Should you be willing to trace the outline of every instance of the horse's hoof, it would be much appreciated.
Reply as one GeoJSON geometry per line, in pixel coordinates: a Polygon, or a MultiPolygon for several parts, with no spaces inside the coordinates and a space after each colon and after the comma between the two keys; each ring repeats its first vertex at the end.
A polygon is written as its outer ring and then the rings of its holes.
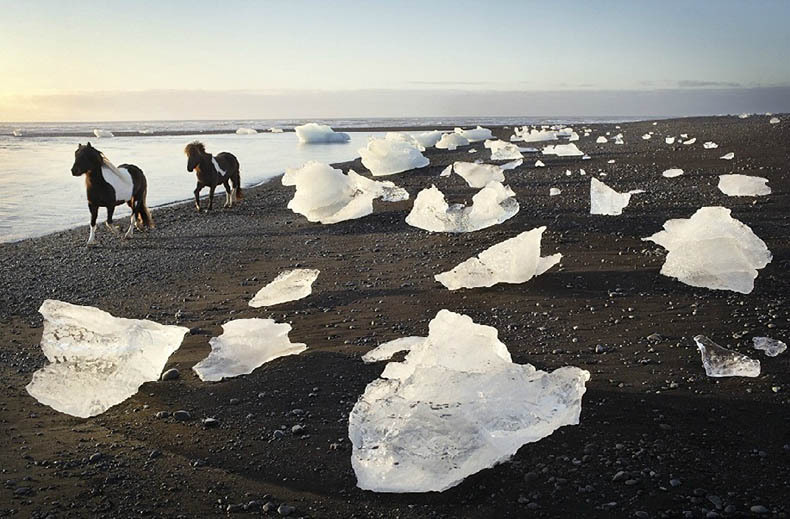
{"type": "Polygon", "coordinates": [[[120,232],[120,226],[118,225],[113,225],[105,222],[105,225],[107,229],[116,234],[120,232]]]}
{"type": "Polygon", "coordinates": [[[98,240],[92,239],[94,240],[88,240],[86,244],[86,246],[90,247],[96,245],[97,241],[98,240]]]}

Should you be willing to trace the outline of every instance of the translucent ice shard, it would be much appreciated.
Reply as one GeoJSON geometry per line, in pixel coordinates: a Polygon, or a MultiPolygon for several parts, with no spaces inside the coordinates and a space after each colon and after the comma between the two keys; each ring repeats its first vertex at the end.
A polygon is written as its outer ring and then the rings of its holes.
{"type": "Polygon", "coordinates": [[[379,362],[384,360],[388,360],[397,353],[404,351],[410,351],[415,345],[424,342],[427,338],[425,337],[411,336],[397,339],[384,343],[366,353],[362,358],[363,362],[368,363],[379,362]]]}
{"type": "Polygon", "coordinates": [[[561,194],[561,190],[558,188],[552,187],[551,189],[550,187],[549,195],[552,196],[556,196],[561,194]]]}
{"type": "Polygon", "coordinates": [[[546,130],[530,129],[524,125],[523,129],[515,128],[515,135],[511,137],[510,141],[537,142],[541,142],[558,140],[557,132],[546,130]]]}
{"type": "Polygon", "coordinates": [[[381,492],[414,492],[443,491],[459,483],[469,475],[507,460],[524,444],[538,441],[562,426],[578,424],[585,387],[590,372],[574,367],[562,367],[550,373],[536,370],[531,364],[513,364],[506,346],[498,340],[496,328],[474,323],[471,318],[442,309],[430,323],[428,337],[414,342],[404,362],[388,362],[381,378],[370,383],[349,415],[349,436],[353,446],[351,462],[360,488],[381,492]]]}
{"type": "Polygon", "coordinates": [[[753,337],[753,348],[759,350],[764,351],[767,356],[774,357],[785,351],[788,347],[784,342],[767,337],[753,337]]]}
{"type": "Polygon", "coordinates": [[[547,257],[540,257],[541,237],[547,227],[543,226],[522,233],[515,237],[499,243],[485,250],[478,255],[461,263],[449,271],[436,275],[435,279],[451,291],[463,288],[489,287],[499,283],[517,284],[525,282],[545,272],[560,261],[562,255],[558,253],[547,257]]]}
{"type": "Polygon", "coordinates": [[[543,148],[542,153],[545,155],[570,156],[581,156],[585,154],[573,143],[567,144],[550,145],[543,148]]]}
{"type": "Polygon", "coordinates": [[[514,144],[499,140],[485,140],[484,147],[491,150],[491,160],[511,160],[523,158],[523,156],[518,146],[514,145],[514,144]]]}
{"type": "Polygon", "coordinates": [[[642,137],[643,140],[647,140],[651,139],[652,135],[649,133],[645,133],[647,134],[643,134],[642,137]]]}
{"type": "Polygon", "coordinates": [[[443,169],[439,176],[442,177],[447,177],[451,175],[453,171],[453,164],[449,165],[443,169]]]}
{"type": "Polygon", "coordinates": [[[465,138],[471,143],[483,141],[487,139],[492,139],[493,136],[491,130],[478,126],[474,129],[469,129],[455,128],[454,131],[456,134],[460,135],[465,138]]]}
{"type": "Polygon", "coordinates": [[[491,181],[503,182],[505,179],[502,168],[495,165],[471,163],[467,162],[455,162],[453,165],[453,171],[464,179],[470,187],[479,189],[484,187],[491,181]]]}
{"type": "Polygon", "coordinates": [[[22,129],[18,128],[12,131],[12,135],[15,137],[20,137],[24,136],[24,133],[22,129]]]}
{"type": "Polygon", "coordinates": [[[41,346],[44,354],[50,363],[34,373],[32,380],[26,387],[28,393],[41,403],[47,405],[60,412],[83,418],[98,415],[135,394],[143,383],[157,380],[170,355],[177,350],[189,328],[163,325],[151,321],[119,318],[93,307],[76,305],[54,300],[45,300],[39,310],[45,320],[41,346]]]}
{"type": "Polygon", "coordinates": [[[693,138],[683,141],[683,144],[686,145],[691,145],[695,143],[697,139],[696,138],[693,138]]]}
{"type": "Polygon", "coordinates": [[[708,141],[704,143],[703,146],[705,149],[714,149],[718,148],[718,144],[714,142],[710,141],[708,141]]]}
{"type": "Polygon", "coordinates": [[[545,167],[545,163],[544,163],[540,160],[536,160],[535,165],[536,169],[538,167],[545,167]]]}
{"type": "Polygon", "coordinates": [[[769,122],[771,124],[778,124],[780,121],[780,119],[776,117],[772,117],[769,122]]]}
{"type": "Polygon", "coordinates": [[[492,181],[472,197],[473,204],[469,208],[461,204],[448,205],[442,192],[434,186],[423,190],[417,195],[412,210],[406,218],[406,224],[433,232],[451,232],[455,233],[475,231],[501,223],[515,215],[519,209],[519,205],[512,190],[498,182],[492,181]]]}
{"type": "Polygon", "coordinates": [[[732,152],[730,152],[720,157],[721,159],[726,160],[732,160],[735,156],[736,155],[732,152]]]}
{"type": "Polygon", "coordinates": [[[728,175],[720,175],[719,180],[718,187],[720,191],[729,196],[763,196],[771,193],[771,188],[767,185],[768,179],[760,177],[736,174],[730,174],[728,175]]]}
{"type": "Polygon", "coordinates": [[[511,170],[516,168],[522,165],[523,163],[523,159],[518,159],[504,164],[500,166],[502,170],[511,170]]]}
{"type": "Polygon", "coordinates": [[[285,271],[279,274],[274,280],[259,291],[248,304],[254,308],[271,306],[287,302],[301,299],[311,294],[312,290],[312,285],[319,275],[320,271],[315,269],[295,269],[285,271]]]}
{"type": "Polygon", "coordinates": [[[616,191],[597,179],[592,177],[590,187],[590,197],[591,203],[590,210],[590,214],[601,215],[620,215],[625,207],[629,204],[631,195],[645,192],[642,190],[634,190],[624,193],[620,193],[616,191]]]}
{"type": "Polygon", "coordinates": [[[94,129],[93,131],[94,135],[98,138],[110,138],[114,137],[114,133],[108,130],[98,129],[94,129]]]}
{"type": "Polygon", "coordinates": [[[607,143],[608,141],[608,139],[604,136],[600,136],[596,139],[596,143],[598,144],[607,143]]]}
{"type": "Polygon", "coordinates": [[[733,291],[745,294],[751,293],[758,270],[764,267],[773,259],[765,243],[746,225],[731,216],[731,210],[723,207],[703,207],[695,212],[690,219],[676,219],[665,221],[664,230],[642,240],[653,241],[669,251],[661,271],[663,275],[676,278],[680,281],[691,286],[733,291]]]}
{"type": "Polygon", "coordinates": [[[340,143],[350,141],[350,135],[340,132],[335,132],[330,126],[313,123],[308,123],[294,128],[295,132],[300,143],[305,144],[330,143],[340,143]]]}
{"type": "Polygon", "coordinates": [[[269,130],[268,131],[272,133],[283,133],[283,129],[276,127],[271,127],[267,129],[269,130]]]}
{"type": "Polygon", "coordinates": [[[233,320],[222,325],[223,331],[222,335],[210,339],[211,353],[192,368],[202,381],[216,381],[250,373],[263,364],[279,357],[298,354],[306,350],[306,345],[301,343],[291,343],[288,337],[291,328],[290,324],[278,323],[271,319],[252,318],[233,320]]]}
{"type": "Polygon", "coordinates": [[[258,134],[256,130],[252,128],[241,127],[236,130],[236,134],[239,135],[251,135],[258,134]]]}
{"type": "Polygon", "coordinates": [[[283,185],[296,186],[294,197],[286,206],[293,211],[303,215],[310,221],[331,224],[368,215],[373,212],[373,200],[379,198],[385,201],[400,201],[408,199],[408,192],[389,181],[375,181],[362,176],[350,169],[347,175],[327,164],[311,161],[299,168],[288,168],[282,179],[283,185]]]}
{"type": "Polygon", "coordinates": [[[739,353],[720,346],[705,336],[701,335],[696,335],[694,340],[700,352],[704,368],[707,375],[711,377],[728,377],[732,376],[753,377],[759,376],[760,372],[760,362],[739,353]]]}
{"type": "Polygon", "coordinates": [[[446,149],[450,151],[454,150],[460,146],[465,146],[469,144],[469,140],[459,134],[455,133],[447,133],[442,136],[440,140],[436,143],[435,147],[438,149],[446,149]]]}
{"type": "Polygon", "coordinates": [[[375,176],[383,176],[396,174],[412,169],[426,167],[429,163],[429,159],[424,156],[421,151],[421,145],[409,135],[391,132],[383,138],[371,138],[368,142],[367,147],[358,150],[362,159],[362,164],[375,176]]]}
{"type": "Polygon", "coordinates": [[[673,169],[668,169],[663,172],[662,175],[663,176],[667,178],[672,178],[680,176],[684,174],[684,170],[677,168],[671,168],[673,169]]]}
{"type": "Polygon", "coordinates": [[[666,137],[665,139],[665,143],[668,144],[674,144],[675,140],[675,137],[666,137]]]}
{"type": "Polygon", "coordinates": [[[436,130],[424,132],[414,136],[415,139],[421,144],[423,148],[427,148],[435,146],[438,143],[442,136],[442,132],[436,130]]]}

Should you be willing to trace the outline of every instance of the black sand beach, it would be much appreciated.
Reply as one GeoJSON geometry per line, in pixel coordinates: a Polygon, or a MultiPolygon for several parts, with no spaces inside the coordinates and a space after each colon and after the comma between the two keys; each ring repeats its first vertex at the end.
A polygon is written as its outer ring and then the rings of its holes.
{"type": "MultiPolygon", "coordinates": [[[[249,190],[240,206],[197,214],[190,203],[155,210],[156,229],[125,242],[100,227],[98,247],[86,248],[87,227],[0,246],[0,434],[4,439],[0,453],[0,517],[214,517],[234,513],[262,515],[265,502],[294,506],[293,517],[699,517],[786,516],[790,511],[790,352],[771,359],[751,348],[751,336],[768,336],[788,342],[790,285],[790,118],[771,126],[766,116],[679,119],[634,123],[590,125],[595,131],[576,144],[593,159],[539,157],[549,167],[533,168],[535,157],[505,176],[520,202],[520,213],[503,224],[465,235],[431,234],[403,222],[418,191],[435,183],[452,202],[470,202],[474,191],[457,175],[439,178],[442,169],[456,160],[489,159],[482,142],[450,152],[429,149],[429,167],[385,178],[410,191],[409,202],[376,203],[372,216],[331,225],[314,224],[285,208],[294,190],[275,181],[249,190]],[[350,462],[347,415],[366,385],[380,374],[384,364],[366,365],[359,358],[377,344],[403,336],[426,334],[428,323],[442,307],[471,316],[475,322],[496,327],[515,360],[547,371],[571,364],[591,371],[579,425],[563,427],[544,440],[523,446],[510,462],[482,471],[442,494],[378,494],[358,489],[350,462]],[[136,396],[87,421],[61,414],[36,402],[24,389],[34,371],[42,366],[40,303],[48,298],[95,306],[119,316],[187,326],[192,330],[166,366],[180,369],[179,380],[144,384],[136,396]],[[701,206],[723,205],[765,241],[774,256],[749,295],[691,287],[659,274],[666,251],[641,239],[659,231],[668,218],[688,218],[701,206]],[[208,341],[228,319],[265,316],[292,324],[291,340],[309,345],[301,355],[277,359],[247,375],[217,383],[202,383],[190,369],[210,351],[208,341]],[[542,243],[543,254],[563,253],[560,266],[525,284],[449,292],[432,277],[502,240],[541,225],[547,226],[542,243]],[[759,378],[707,378],[692,337],[699,334],[762,361],[759,378]],[[268,309],[250,309],[247,301],[282,270],[297,267],[321,269],[311,297],[268,309]],[[601,171],[608,173],[602,180],[617,190],[646,189],[617,217],[589,215],[589,181],[601,171]],[[717,189],[718,174],[741,173],[769,178],[773,194],[762,197],[727,197],[717,189]],[[596,136],[623,131],[626,145],[595,144],[596,136]],[[665,145],[664,135],[697,137],[696,146],[665,145]],[[662,178],[662,170],[684,168],[681,178],[662,178]],[[193,419],[176,422],[172,412],[188,410],[193,419]],[[200,421],[214,416],[220,426],[206,429],[200,421]],[[720,145],[713,151],[701,147],[708,139],[720,145]],[[548,197],[550,186],[562,189],[561,196],[548,197]],[[732,150],[734,161],[718,159],[732,150]]],[[[341,166],[367,175],[359,159],[341,166]]],[[[496,128],[495,134],[507,141],[513,129],[496,128]]],[[[185,198],[193,188],[193,179],[184,177],[185,198]]]]}

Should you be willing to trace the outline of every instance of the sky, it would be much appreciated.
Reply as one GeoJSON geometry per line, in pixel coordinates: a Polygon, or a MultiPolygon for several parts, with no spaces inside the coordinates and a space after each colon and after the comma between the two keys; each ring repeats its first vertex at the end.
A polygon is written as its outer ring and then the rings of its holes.
{"type": "Polygon", "coordinates": [[[751,111],[790,111],[790,30],[790,0],[580,1],[355,1],[158,1],[82,0],[78,2],[0,0],[0,121],[190,119],[242,118],[509,115],[678,115],[751,111]]]}

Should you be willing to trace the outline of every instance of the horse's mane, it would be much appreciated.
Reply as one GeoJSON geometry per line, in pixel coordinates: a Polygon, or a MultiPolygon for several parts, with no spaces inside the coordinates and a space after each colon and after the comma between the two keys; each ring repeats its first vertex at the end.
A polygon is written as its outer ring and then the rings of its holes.
{"type": "Polygon", "coordinates": [[[185,147],[184,151],[187,156],[191,156],[195,154],[205,154],[205,147],[201,142],[197,141],[193,141],[185,147]]]}
{"type": "Polygon", "coordinates": [[[100,152],[100,156],[102,160],[102,166],[107,168],[111,170],[114,174],[120,177],[124,177],[123,176],[116,166],[111,163],[104,154],[100,152]]]}

